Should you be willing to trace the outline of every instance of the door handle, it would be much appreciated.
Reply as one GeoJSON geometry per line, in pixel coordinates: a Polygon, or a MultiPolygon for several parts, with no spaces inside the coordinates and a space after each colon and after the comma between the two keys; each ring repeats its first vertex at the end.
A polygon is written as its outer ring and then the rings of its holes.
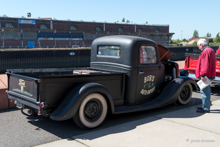
{"type": "Polygon", "coordinates": [[[139,71],[139,74],[144,74],[144,72],[143,71],[139,71]]]}

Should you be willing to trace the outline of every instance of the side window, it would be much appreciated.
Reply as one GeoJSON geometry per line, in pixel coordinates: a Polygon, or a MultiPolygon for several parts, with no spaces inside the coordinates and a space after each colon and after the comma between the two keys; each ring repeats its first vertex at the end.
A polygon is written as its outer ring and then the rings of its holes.
{"type": "Polygon", "coordinates": [[[141,46],[140,51],[140,63],[142,64],[146,64],[157,63],[157,60],[156,51],[155,47],[151,46],[141,46]]]}

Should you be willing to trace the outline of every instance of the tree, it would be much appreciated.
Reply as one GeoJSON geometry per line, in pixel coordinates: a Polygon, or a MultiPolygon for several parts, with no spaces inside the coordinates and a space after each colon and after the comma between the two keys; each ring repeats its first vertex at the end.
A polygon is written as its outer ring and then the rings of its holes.
{"type": "Polygon", "coordinates": [[[192,45],[195,46],[197,46],[197,41],[194,41],[192,45]]]}
{"type": "Polygon", "coordinates": [[[193,35],[192,39],[193,38],[199,37],[198,31],[196,29],[193,34],[193,35]]]}
{"type": "Polygon", "coordinates": [[[184,38],[182,41],[183,42],[190,42],[188,40],[184,38]]]}
{"type": "Polygon", "coordinates": [[[215,41],[216,43],[220,43],[220,39],[219,32],[216,36],[215,41]]]}
{"type": "Polygon", "coordinates": [[[127,23],[130,23],[129,19],[128,21],[127,19],[127,23]]]}
{"type": "Polygon", "coordinates": [[[206,35],[206,37],[211,37],[211,33],[208,32],[206,35]]]}
{"type": "Polygon", "coordinates": [[[178,43],[182,42],[178,39],[175,41],[178,43]]]}
{"type": "Polygon", "coordinates": [[[122,22],[125,22],[125,18],[124,19],[123,17],[122,22]]]}
{"type": "Polygon", "coordinates": [[[148,24],[148,21],[146,21],[146,24],[148,24]]]}
{"type": "Polygon", "coordinates": [[[169,39],[169,44],[173,44],[172,36],[170,36],[169,39]]]}
{"type": "Polygon", "coordinates": [[[181,42],[178,38],[177,40],[173,40],[173,44],[177,44],[181,42]]]}

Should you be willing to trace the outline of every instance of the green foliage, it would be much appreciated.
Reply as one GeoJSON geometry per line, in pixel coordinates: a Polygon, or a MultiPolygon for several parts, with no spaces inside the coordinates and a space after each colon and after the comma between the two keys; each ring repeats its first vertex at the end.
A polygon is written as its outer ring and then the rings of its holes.
{"type": "Polygon", "coordinates": [[[183,42],[190,42],[188,40],[184,38],[182,41],[183,42]]]}
{"type": "Polygon", "coordinates": [[[175,44],[177,44],[183,42],[190,42],[185,38],[182,40],[176,39],[178,40],[172,40],[172,36],[170,36],[169,39],[169,43],[170,45],[175,44]]]}
{"type": "Polygon", "coordinates": [[[220,43],[220,39],[219,32],[216,36],[216,38],[214,40],[215,43],[220,43]]]}
{"type": "Polygon", "coordinates": [[[130,23],[129,19],[128,21],[127,19],[127,23],[130,23]]]}
{"type": "Polygon", "coordinates": [[[211,37],[211,33],[208,32],[206,35],[206,37],[209,37],[207,38],[211,37]]]}
{"type": "Polygon", "coordinates": [[[173,44],[173,40],[171,39],[172,37],[171,35],[169,38],[169,44],[173,44]]]}
{"type": "Polygon", "coordinates": [[[122,22],[125,22],[125,18],[124,19],[123,17],[122,22]]]}
{"type": "Polygon", "coordinates": [[[197,46],[197,41],[194,41],[196,42],[192,42],[194,43],[191,45],[196,46],[197,46]]]}
{"type": "Polygon", "coordinates": [[[178,40],[173,40],[173,44],[177,44],[181,42],[181,40],[177,39],[178,40]]]}
{"type": "Polygon", "coordinates": [[[198,31],[196,29],[193,34],[193,35],[192,39],[193,38],[199,37],[198,31]]]}
{"type": "Polygon", "coordinates": [[[220,43],[216,43],[212,42],[214,43],[209,43],[209,46],[220,46],[220,43]]]}
{"type": "Polygon", "coordinates": [[[148,24],[148,21],[146,21],[146,24],[148,24]]]}

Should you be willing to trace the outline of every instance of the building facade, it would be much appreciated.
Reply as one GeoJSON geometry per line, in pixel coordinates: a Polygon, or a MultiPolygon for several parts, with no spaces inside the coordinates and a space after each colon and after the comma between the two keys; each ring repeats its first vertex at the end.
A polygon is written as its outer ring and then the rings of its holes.
{"type": "Polygon", "coordinates": [[[19,17],[9,17],[5,15],[0,16],[0,48],[10,48],[45,47],[51,48],[52,47],[85,47],[90,46],[93,40],[99,37],[110,35],[130,35],[143,37],[151,39],[160,44],[165,46],[169,45],[169,37],[175,33],[169,33],[169,25],[153,25],[143,24],[123,23],[113,22],[115,23],[105,22],[86,21],[80,20],[81,21],[65,20],[60,20],[49,18],[43,18],[19,17]]]}

